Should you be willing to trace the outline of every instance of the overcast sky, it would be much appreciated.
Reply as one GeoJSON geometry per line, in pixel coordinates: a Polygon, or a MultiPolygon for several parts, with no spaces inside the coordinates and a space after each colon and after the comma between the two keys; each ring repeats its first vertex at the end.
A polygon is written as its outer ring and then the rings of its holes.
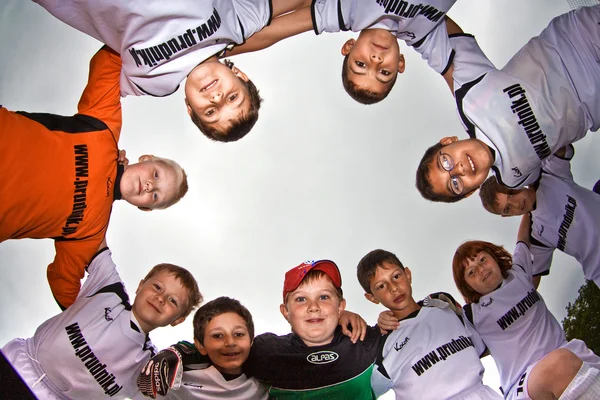
{"type": "MultiPolygon", "coordinates": [[[[519,218],[501,218],[484,212],[477,195],[454,205],[431,203],[421,198],[414,185],[416,167],[426,148],[445,136],[467,137],[456,115],[453,99],[444,81],[411,49],[400,43],[408,64],[388,98],[380,104],[365,107],[350,99],[341,86],[341,44],[355,33],[315,35],[310,31],[258,53],[238,56],[232,59],[255,83],[264,99],[259,120],[252,132],[239,142],[226,144],[208,141],[191,122],[185,111],[183,89],[168,98],[127,98],[123,100],[123,127],[120,144],[133,163],[141,154],[153,154],[178,160],[188,173],[191,190],[180,203],[168,210],[144,213],[122,201],[114,205],[107,241],[131,295],[150,267],[163,261],[178,264],[192,271],[206,300],[225,295],[240,299],[254,315],[257,333],[269,331],[285,335],[290,327],[279,313],[283,276],[288,269],[308,259],[332,259],[340,266],[348,309],[359,313],[373,325],[381,308],[366,301],[355,274],[357,261],[372,248],[392,250],[413,273],[413,291],[416,299],[436,291],[447,291],[462,300],[452,280],[451,261],[455,250],[464,240],[483,239],[514,248],[519,218]]],[[[89,61],[101,43],[63,24],[34,3],[16,0],[0,1],[0,104],[9,109],[72,115],[87,79],[89,61]]],[[[38,325],[59,312],[47,285],[45,269],[54,256],[52,240],[19,240],[0,243],[1,288],[0,347],[15,337],[31,337],[38,325]]],[[[458,0],[449,14],[465,31],[474,34],[490,59],[500,68],[530,38],[539,33],[553,17],[569,10],[566,0],[458,0]]],[[[565,306],[575,299],[583,278],[580,266],[573,258],[556,253],[551,276],[542,279],[540,290],[550,309],[560,321],[566,315],[565,306]]],[[[600,138],[593,132],[576,144],[573,173],[578,184],[590,189],[597,179],[600,138]]],[[[151,336],[159,349],[181,339],[192,340],[192,317],[176,328],[167,327],[152,332],[151,336]]],[[[493,361],[487,357],[485,381],[496,390],[499,385],[493,361]]]]}

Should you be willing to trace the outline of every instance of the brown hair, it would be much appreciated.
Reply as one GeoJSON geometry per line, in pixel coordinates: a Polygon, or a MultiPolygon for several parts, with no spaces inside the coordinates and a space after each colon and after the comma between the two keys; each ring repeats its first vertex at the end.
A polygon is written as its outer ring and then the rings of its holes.
{"type": "Polygon", "coordinates": [[[359,262],[357,268],[357,277],[362,287],[366,293],[372,294],[370,287],[370,283],[376,273],[377,268],[382,266],[384,262],[387,262],[397,266],[404,270],[404,266],[394,253],[380,249],[376,249],[365,255],[359,262]]]}
{"type": "Polygon", "coordinates": [[[144,278],[143,281],[147,281],[147,280],[163,271],[173,274],[181,283],[184,288],[186,289],[188,297],[188,301],[181,317],[187,317],[192,310],[199,305],[202,300],[202,295],[200,292],[196,281],[192,274],[186,269],[173,264],[165,263],[161,263],[153,267],[144,278]]]}
{"type": "Polygon", "coordinates": [[[460,246],[456,251],[453,258],[452,265],[454,281],[459,291],[462,295],[466,303],[476,303],[480,300],[481,295],[470,287],[465,280],[464,274],[468,260],[474,260],[478,253],[483,251],[488,253],[496,261],[500,268],[503,278],[507,278],[508,274],[507,271],[512,268],[512,256],[503,246],[499,246],[489,242],[483,241],[467,241],[460,246]]]}
{"type": "Polygon", "coordinates": [[[498,210],[499,204],[497,194],[502,193],[508,195],[513,195],[522,191],[509,188],[497,182],[497,180],[494,176],[490,176],[480,187],[479,195],[483,206],[488,212],[498,215],[502,215],[502,210],[498,210]]]}
{"type": "Polygon", "coordinates": [[[289,295],[295,291],[303,285],[310,284],[324,277],[329,281],[334,289],[340,303],[343,299],[343,292],[341,287],[339,288],[335,287],[330,277],[324,271],[312,269],[305,275],[301,282],[295,290],[290,292],[286,294],[285,303],[287,307],[287,302],[289,295]]]}
{"type": "Polygon", "coordinates": [[[396,83],[397,73],[388,84],[387,88],[383,93],[378,93],[359,87],[352,81],[348,78],[348,55],[346,55],[343,61],[342,68],[342,81],[345,91],[356,101],[362,104],[368,105],[377,103],[386,98],[396,83]]]}
{"type": "Polygon", "coordinates": [[[248,309],[241,304],[238,300],[223,296],[224,297],[219,297],[205,304],[196,311],[193,322],[194,332],[194,338],[204,346],[204,338],[206,328],[212,319],[222,314],[231,312],[239,315],[245,322],[251,341],[254,337],[254,326],[252,316],[248,309]]]}

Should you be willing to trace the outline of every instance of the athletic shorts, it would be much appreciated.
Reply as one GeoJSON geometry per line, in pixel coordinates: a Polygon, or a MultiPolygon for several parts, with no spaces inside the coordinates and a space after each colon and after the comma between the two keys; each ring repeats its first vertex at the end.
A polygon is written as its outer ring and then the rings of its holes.
{"type": "Polygon", "coordinates": [[[45,375],[42,371],[37,361],[30,356],[27,350],[27,340],[18,338],[9,342],[2,348],[2,352],[34,394],[38,399],[59,400],[68,400],[68,398],[60,394],[59,390],[45,375]]]}
{"type": "Polygon", "coordinates": [[[462,392],[461,393],[450,398],[447,400],[501,400],[504,398],[502,396],[489,387],[481,383],[473,387],[462,392]]]}

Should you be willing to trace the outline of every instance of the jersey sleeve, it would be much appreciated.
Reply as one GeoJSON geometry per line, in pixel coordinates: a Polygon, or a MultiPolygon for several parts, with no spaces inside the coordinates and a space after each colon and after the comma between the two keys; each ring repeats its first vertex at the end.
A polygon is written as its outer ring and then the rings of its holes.
{"type": "Polygon", "coordinates": [[[95,293],[100,289],[111,284],[121,282],[122,281],[117,271],[116,266],[112,259],[112,253],[107,246],[95,254],[87,267],[88,276],[81,288],[78,297],[80,297],[95,293]]]}
{"type": "Polygon", "coordinates": [[[106,46],[104,46],[95,54],[90,63],[90,69],[88,83],[82,95],[78,105],[78,113],[96,118],[102,121],[114,135],[116,141],[119,140],[122,123],[122,116],[120,98],[120,87],[121,59],[118,54],[106,46]]]}
{"type": "Polygon", "coordinates": [[[350,30],[346,26],[342,25],[343,20],[340,20],[338,13],[338,2],[329,0],[313,0],[311,6],[311,14],[314,33],[318,35],[324,32],[337,32],[350,30]]]}
{"type": "Polygon", "coordinates": [[[73,240],[55,241],[55,246],[56,254],[53,262],[48,267],[47,272],[47,276],[53,296],[63,309],[67,308],[74,302],[77,297],[81,287],[80,282],[84,275],[85,268],[98,250],[104,236],[106,230],[103,230],[91,238],[83,240],[73,240]]]}
{"type": "Polygon", "coordinates": [[[243,28],[244,38],[247,39],[254,34],[270,24],[272,16],[272,5],[271,0],[235,0],[234,2],[235,11],[239,21],[243,28]]]}
{"type": "Polygon", "coordinates": [[[533,266],[532,255],[528,246],[523,242],[518,242],[515,248],[513,256],[513,269],[522,269],[526,274],[531,281],[533,274],[533,266]]]}
{"type": "Polygon", "coordinates": [[[446,28],[445,19],[435,27],[427,36],[417,43],[412,46],[427,62],[430,67],[442,75],[446,73],[452,64],[455,52],[451,45],[446,28]]]}
{"type": "Polygon", "coordinates": [[[533,276],[539,276],[548,275],[551,265],[553,257],[554,249],[546,246],[541,243],[539,244],[534,244],[533,241],[530,246],[530,250],[533,258],[532,273],[533,276]]]}
{"type": "Polygon", "coordinates": [[[571,170],[571,161],[573,157],[574,153],[574,148],[570,143],[566,148],[566,152],[565,157],[558,157],[557,155],[553,155],[542,161],[542,171],[573,182],[573,176],[571,170]]]}
{"type": "Polygon", "coordinates": [[[455,52],[452,60],[453,70],[454,92],[458,90],[464,85],[474,81],[481,77],[488,72],[496,69],[494,65],[485,55],[480,48],[474,36],[462,33],[449,35],[449,42],[455,52]]]}
{"type": "Polygon", "coordinates": [[[480,357],[483,356],[487,349],[487,347],[481,338],[479,334],[476,329],[472,320],[473,319],[472,314],[469,315],[467,314],[472,312],[471,310],[472,305],[466,305],[463,309],[463,321],[465,329],[480,357]]]}
{"type": "Polygon", "coordinates": [[[381,372],[379,368],[383,368],[383,366],[376,366],[373,370],[371,377],[371,385],[376,398],[378,398],[393,388],[394,383],[387,375],[387,371],[385,374],[381,372]]]}

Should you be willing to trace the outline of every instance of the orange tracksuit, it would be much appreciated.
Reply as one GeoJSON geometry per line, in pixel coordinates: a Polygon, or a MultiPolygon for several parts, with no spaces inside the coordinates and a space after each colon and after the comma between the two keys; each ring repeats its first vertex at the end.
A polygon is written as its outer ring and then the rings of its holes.
{"type": "Polygon", "coordinates": [[[98,249],[106,232],[116,188],[118,189],[117,174],[118,143],[122,122],[119,85],[121,62],[119,55],[105,46],[91,59],[88,83],[81,97],[76,115],[68,117],[51,114],[12,112],[0,107],[0,240],[26,238],[51,238],[55,240],[56,256],[48,268],[47,275],[53,295],[61,307],[67,307],[75,301],[80,288],[80,280],[84,275],[84,269],[98,249]]]}

